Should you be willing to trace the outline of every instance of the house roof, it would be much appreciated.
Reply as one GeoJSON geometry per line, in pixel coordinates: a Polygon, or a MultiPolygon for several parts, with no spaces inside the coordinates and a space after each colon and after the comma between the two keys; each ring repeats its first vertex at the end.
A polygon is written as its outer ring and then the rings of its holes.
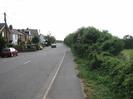
{"type": "Polygon", "coordinates": [[[6,23],[0,23],[0,31],[4,28],[5,24],[6,23]]]}
{"type": "Polygon", "coordinates": [[[31,35],[28,30],[24,29],[16,29],[16,31],[22,33],[24,35],[31,35]]]}
{"type": "Polygon", "coordinates": [[[36,29],[28,29],[30,32],[32,36],[38,36],[39,34],[38,35],[38,30],[36,29]]]}
{"type": "Polygon", "coordinates": [[[38,30],[36,29],[17,29],[16,31],[23,33],[25,35],[34,36],[38,36],[39,34],[38,35],[38,30]]]}
{"type": "Polygon", "coordinates": [[[2,31],[5,27],[7,31],[10,32],[10,29],[9,29],[7,24],[5,23],[0,23],[0,31],[2,31]]]}
{"type": "Polygon", "coordinates": [[[27,35],[31,36],[31,34],[29,30],[24,30],[24,33],[27,35]]]}
{"type": "Polygon", "coordinates": [[[10,30],[11,32],[11,33],[20,35],[24,35],[24,34],[20,32],[15,29],[10,30]]]}

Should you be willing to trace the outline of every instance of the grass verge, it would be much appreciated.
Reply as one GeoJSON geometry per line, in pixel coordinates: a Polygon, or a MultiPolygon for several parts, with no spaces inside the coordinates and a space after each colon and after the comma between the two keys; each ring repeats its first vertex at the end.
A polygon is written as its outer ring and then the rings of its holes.
{"type": "Polygon", "coordinates": [[[86,95],[86,98],[84,99],[114,99],[113,95],[107,86],[106,86],[108,82],[104,81],[105,77],[107,80],[107,76],[100,75],[100,73],[99,72],[95,70],[95,71],[88,68],[88,66],[86,66],[86,64],[87,60],[85,60],[77,58],[78,59],[75,59],[76,64],[77,62],[77,68],[79,71],[78,75],[77,76],[81,79],[82,79],[84,86],[84,91],[86,95]]]}

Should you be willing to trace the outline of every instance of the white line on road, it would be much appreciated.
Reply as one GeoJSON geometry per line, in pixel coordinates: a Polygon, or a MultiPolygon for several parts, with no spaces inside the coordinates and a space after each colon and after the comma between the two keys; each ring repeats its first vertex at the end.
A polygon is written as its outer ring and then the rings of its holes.
{"type": "Polygon", "coordinates": [[[23,64],[26,64],[32,61],[30,60],[27,61],[23,64]]]}
{"type": "Polygon", "coordinates": [[[47,88],[45,93],[44,94],[43,99],[47,99],[46,98],[52,86],[57,75],[59,71],[64,60],[65,54],[66,56],[66,50],[61,60],[57,69],[55,73],[48,86],[48,88],[47,88]]]}
{"type": "Polygon", "coordinates": [[[1,61],[4,62],[4,63],[8,61],[6,60],[1,61]]]}

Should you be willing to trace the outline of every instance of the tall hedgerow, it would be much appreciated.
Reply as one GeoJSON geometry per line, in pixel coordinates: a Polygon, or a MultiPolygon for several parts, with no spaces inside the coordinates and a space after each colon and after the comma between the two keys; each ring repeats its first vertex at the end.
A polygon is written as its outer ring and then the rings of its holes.
{"type": "MultiPolygon", "coordinates": [[[[125,42],[127,43],[133,38],[126,38],[123,40],[111,35],[108,31],[101,31],[93,27],[83,27],[79,29],[76,32],[72,33],[65,38],[64,43],[69,46],[70,46],[74,53],[77,57],[82,58],[87,60],[89,61],[85,63],[87,67],[92,69],[91,70],[95,72],[96,69],[99,73],[99,75],[103,76],[105,77],[104,81],[99,82],[102,83],[103,83],[114,93],[116,99],[133,99],[133,62],[129,63],[130,62],[127,62],[121,58],[118,57],[119,53],[123,50],[125,46],[125,42]],[[109,83],[104,83],[106,82],[108,82],[109,83]]],[[[128,44],[125,48],[129,48],[128,44]]],[[[130,45],[132,45],[132,42],[130,42],[130,45]]]]}

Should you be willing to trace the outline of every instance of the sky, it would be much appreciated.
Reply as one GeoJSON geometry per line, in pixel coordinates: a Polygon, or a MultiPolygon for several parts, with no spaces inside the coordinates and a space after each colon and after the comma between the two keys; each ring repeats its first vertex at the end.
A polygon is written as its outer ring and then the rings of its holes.
{"type": "Polygon", "coordinates": [[[68,34],[73,32],[77,30],[78,28],[83,27],[93,26],[100,30],[108,30],[112,35],[117,36],[121,38],[125,35],[130,34],[128,35],[133,35],[133,0],[0,0],[0,23],[4,22],[3,19],[3,13],[6,12],[7,16],[7,21],[8,25],[12,24],[14,29],[24,29],[29,28],[36,29],[40,29],[40,33],[46,35],[50,33],[50,34],[54,36],[59,40],[63,40],[68,34]]]}

